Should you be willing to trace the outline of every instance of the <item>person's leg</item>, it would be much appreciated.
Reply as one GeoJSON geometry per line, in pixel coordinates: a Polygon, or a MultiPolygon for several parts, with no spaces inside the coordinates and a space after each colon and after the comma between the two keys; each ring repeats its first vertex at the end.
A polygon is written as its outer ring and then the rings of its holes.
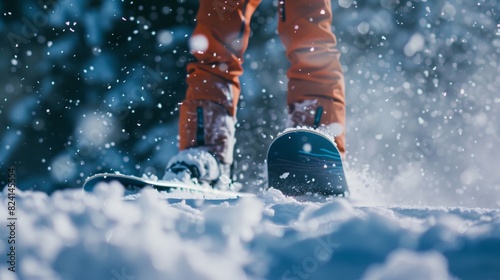
{"type": "Polygon", "coordinates": [[[297,126],[302,125],[327,129],[329,133],[334,135],[338,147],[343,155],[345,151],[345,115],[344,78],[339,59],[340,54],[336,48],[336,38],[331,29],[332,19],[332,10],[330,0],[311,0],[307,1],[293,0],[282,0],[280,7],[280,16],[278,28],[280,37],[286,49],[287,58],[292,62],[287,74],[289,79],[287,100],[290,117],[290,126],[297,126]]]}
{"type": "Polygon", "coordinates": [[[239,77],[243,71],[242,67],[243,55],[247,47],[250,31],[249,25],[251,16],[261,0],[211,0],[209,1],[201,1],[196,19],[197,24],[191,38],[192,48],[196,61],[188,65],[188,75],[187,79],[188,87],[185,100],[181,103],[179,125],[180,149],[183,150],[194,147],[206,147],[222,164],[232,164],[233,158],[236,112],[240,91],[239,77]]]}

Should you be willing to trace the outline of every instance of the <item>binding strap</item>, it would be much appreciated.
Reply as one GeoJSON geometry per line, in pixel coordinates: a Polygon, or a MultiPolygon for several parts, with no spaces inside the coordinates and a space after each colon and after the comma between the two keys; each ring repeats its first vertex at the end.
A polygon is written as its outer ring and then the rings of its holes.
{"type": "Polygon", "coordinates": [[[285,0],[280,0],[279,4],[280,4],[281,19],[283,23],[284,22],[286,21],[286,13],[285,4],[285,0]]]}
{"type": "Polygon", "coordinates": [[[316,111],[314,122],[313,126],[315,129],[319,127],[321,119],[323,112],[323,106],[322,108],[321,106],[317,108],[316,111]]]}
{"type": "Polygon", "coordinates": [[[197,107],[197,123],[196,138],[196,142],[197,146],[204,146],[205,144],[205,139],[204,124],[204,120],[203,107],[197,107]]]}

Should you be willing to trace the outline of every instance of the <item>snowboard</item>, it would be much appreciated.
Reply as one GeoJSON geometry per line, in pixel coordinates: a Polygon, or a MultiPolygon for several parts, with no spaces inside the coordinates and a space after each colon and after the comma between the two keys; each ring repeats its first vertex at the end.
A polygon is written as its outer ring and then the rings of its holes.
{"type": "Polygon", "coordinates": [[[186,183],[178,181],[173,181],[155,180],[117,173],[99,173],[87,178],[83,185],[83,190],[87,192],[92,192],[99,183],[109,183],[115,181],[119,183],[129,190],[139,190],[148,186],[161,191],[172,192],[170,191],[179,190],[188,191],[213,195],[226,199],[254,196],[255,194],[232,191],[220,190],[207,187],[193,183],[186,183]]]}
{"type": "Polygon", "coordinates": [[[348,196],[349,194],[347,182],[345,176],[341,154],[332,140],[318,131],[304,128],[305,129],[293,129],[285,132],[280,135],[273,141],[268,150],[267,157],[268,187],[277,189],[286,195],[295,196],[309,194],[316,194],[338,196],[348,196]]]}

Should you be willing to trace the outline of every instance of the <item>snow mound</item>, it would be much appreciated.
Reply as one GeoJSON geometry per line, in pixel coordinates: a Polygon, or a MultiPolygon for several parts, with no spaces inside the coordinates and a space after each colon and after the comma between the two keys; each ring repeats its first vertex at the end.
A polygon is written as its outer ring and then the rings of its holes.
{"type": "Polygon", "coordinates": [[[364,280],[387,280],[408,279],[406,280],[433,279],[450,279],[447,269],[448,263],[441,253],[433,252],[417,253],[401,249],[395,251],[388,256],[387,262],[380,266],[376,265],[368,270],[364,280]]]}

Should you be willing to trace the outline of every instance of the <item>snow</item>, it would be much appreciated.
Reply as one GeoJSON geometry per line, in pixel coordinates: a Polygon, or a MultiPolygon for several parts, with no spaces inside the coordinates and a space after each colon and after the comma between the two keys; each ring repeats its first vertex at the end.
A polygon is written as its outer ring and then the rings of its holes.
{"type": "MultiPolygon", "coordinates": [[[[206,37],[191,38],[199,1],[187,0],[145,4],[141,1],[91,0],[40,1],[0,1],[0,29],[6,36],[0,43],[3,58],[0,63],[0,187],[6,186],[8,166],[16,168],[17,261],[15,274],[7,270],[8,226],[0,226],[0,279],[351,279],[499,279],[500,225],[500,173],[498,167],[500,84],[500,7],[497,0],[400,1],[386,0],[360,1],[344,0],[332,1],[334,20],[332,28],[337,36],[346,85],[347,126],[333,126],[331,131],[346,131],[346,170],[352,196],[348,199],[289,198],[274,190],[261,192],[265,185],[265,152],[273,138],[286,128],[287,58],[276,33],[278,1],[263,1],[251,21],[252,35],[245,56],[237,125],[236,172],[246,191],[258,193],[258,197],[227,201],[214,196],[194,196],[187,192],[164,194],[149,190],[122,198],[123,190],[120,185],[103,185],[95,195],[83,195],[80,190],[84,179],[94,173],[119,171],[125,174],[161,177],[169,160],[177,151],[178,109],[185,92],[186,65],[193,59],[189,51],[206,51],[206,37]]],[[[7,193],[5,187],[0,197],[0,221],[7,222],[7,193]]]]}
{"type": "MultiPolygon", "coordinates": [[[[124,196],[124,188],[116,183],[99,185],[93,194],[84,193],[80,190],[62,190],[50,195],[41,192],[16,190],[16,274],[8,271],[8,262],[0,264],[0,279],[330,279],[334,274],[336,279],[496,279],[500,274],[500,254],[500,209],[411,206],[378,204],[358,196],[357,199],[288,197],[273,189],[254,196],[234,200],[206,199],[201,194],[180,192],[163,193],[147,188],[137,194],[124,196]]],[[[7,190],[0,195],[0,209],[7,209],[7,190]]],[[[6,242],[0,244],[0,254],[6,256],[8,248],[6,242]]],[[[0,229],[0,236],[9,236],[5,226],[0,229]]],[[[6,221],[6,211],[1,211],[1,220],[6,221]]]]}
{"type": "Polygon", "coordinates": [[[375,265],[369,269],[364,277],[365,280],[374,280],[383,279],[387,280],[406,279],[450,279],[447,269],[448,264],[445,258],[441,254],[434,251],[423,253],[415,253],[401,248],[400,250],[396,250],[389,255],[386,262],[382,265],[375,265]]]}

